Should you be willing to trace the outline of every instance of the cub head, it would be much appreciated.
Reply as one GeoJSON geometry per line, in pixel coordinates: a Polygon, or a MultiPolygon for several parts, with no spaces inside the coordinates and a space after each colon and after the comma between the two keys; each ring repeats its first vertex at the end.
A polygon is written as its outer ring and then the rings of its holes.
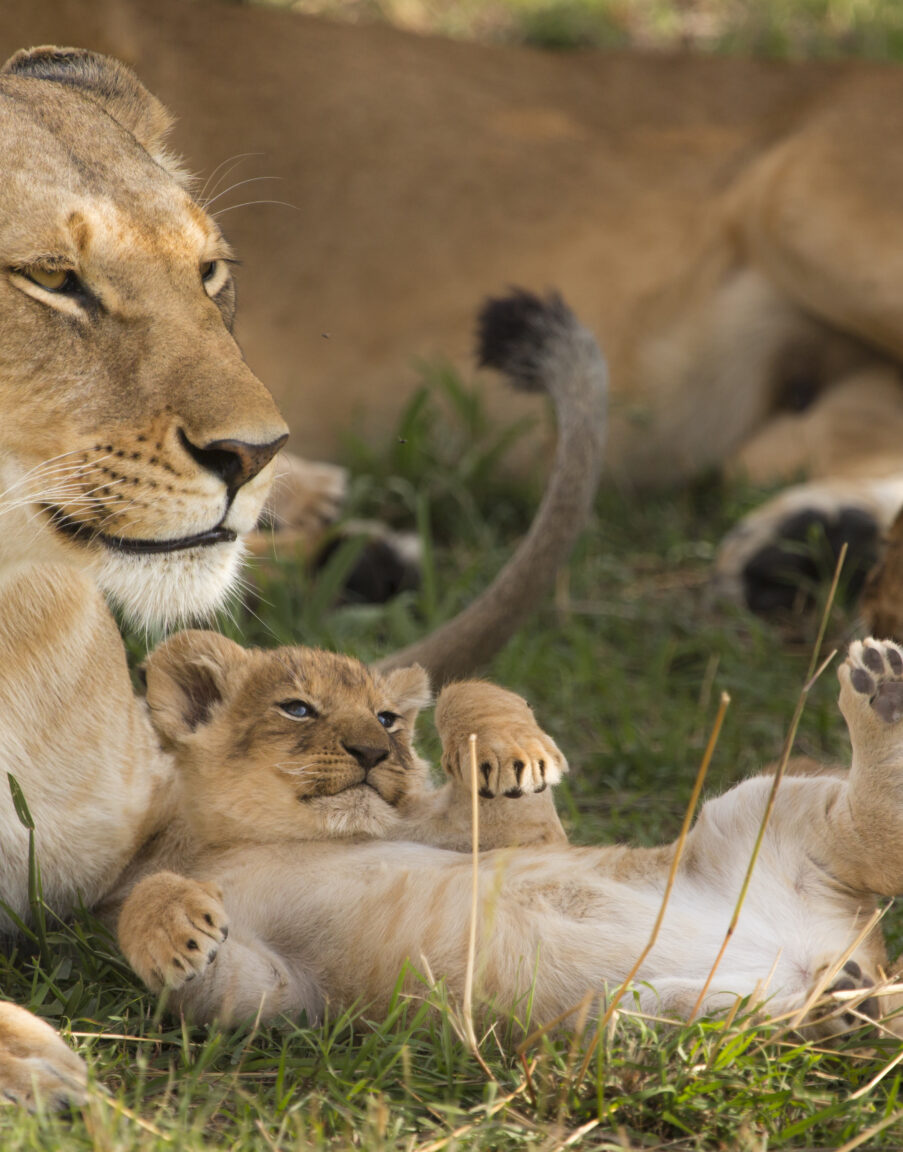
{"type": "Polygon", "coordinates": [[[254,527],[287,429],[269,395],[245,364],[230,332],[234,307],[231,251],[163,143],[171,118],[123,64],[82,50],[45,47],[18,53],[0,70],[0,153],[3,157],[0,209],[0,568],[45,561],[74,563],[93,573],[103,589],[140,620],[167,622],[216,607],[232,584],[240,558],[240,536],[254,527]]]}
{"type": "Polygon", "coordinates": [[[417,665],[382,675],[349,657],[297,646],[271,650],[245,649],[215,632],[186,631],[176,635],[152,652],[146,664],[148,702],[151,718],[164,746],[174,751],[182,794],[181,810],[199,842],[223,846],[236,843],[386,836],[407,802],[426,785],[427,768],[411,745],[416,714],[430,699],[427,674],[417,665]]]}

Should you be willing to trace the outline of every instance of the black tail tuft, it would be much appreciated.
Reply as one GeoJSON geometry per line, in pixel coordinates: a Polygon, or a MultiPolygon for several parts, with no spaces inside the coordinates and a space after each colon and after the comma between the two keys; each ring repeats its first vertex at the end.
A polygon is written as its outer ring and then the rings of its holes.
{"type": "Polygon", "coordinates": [[[544,298],[520,289],[515,289],[506,297],[487,300],[479,314],[477,324],[477,359],[481,367],[491,367],[508,375],[517,387],[531,391],[544,391],[547,374],[545,361],[550,351],[564,335],[570,334],[577,325],[576,319],[560,295],[554,292],[544,298]]]}

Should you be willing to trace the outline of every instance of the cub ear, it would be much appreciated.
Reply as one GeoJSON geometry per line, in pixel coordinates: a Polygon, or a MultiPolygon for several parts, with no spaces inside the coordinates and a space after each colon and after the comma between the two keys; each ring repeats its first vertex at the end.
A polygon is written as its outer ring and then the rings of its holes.
{"type": "Polygon", "coordinates": [[[382,677],[395,706],[411,728],[420,710],[431,703],[432,697],[428,674],[420,665],[415,664],[411,666],[394,670],[382,677]]]}
{"type": "Polygon", "coordinates": [[[146,661],[147,700],[153,724],[165,747],[173,747],[207,723],[213,710],[224,698],[229,672],[247,660],[247,653],[241,646],[215,632],[188,630],[175,635],[152,652],[146,661]]]}
{"type": "Polygon", "coordinates": [[[26,77],[64,85],[78,90],[95,101],[142,145],[152,158],[178,179],[184,176],[179,164],[164,148],[163,143],[173,123],[173,118],[161,102],[146,89],[131,69],[114,58],[76,48],[42,46],[16,52],[0,70],[0,74],[26,77]]]}

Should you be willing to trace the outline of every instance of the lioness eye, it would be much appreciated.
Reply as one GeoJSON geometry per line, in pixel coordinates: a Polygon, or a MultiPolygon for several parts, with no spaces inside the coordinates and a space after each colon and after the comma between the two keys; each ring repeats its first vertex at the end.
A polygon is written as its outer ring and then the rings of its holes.
{"type": "Polygon", "coordinates": [[[295,699],[279,702],[276,706],[287,715],[298,719],[315,718],[317,713],[313,706],[304,701],[295,699]]]}
{"type": "Polygon", "coordinates": [[[57,293],[73,293],[79,291],[81,287],[80,281],[71,270],[59,268],[49,268],[38,265],[30,267],[21,270],[21,274],[39,286],[47,291],[57,293]]]}
{"type": "Polygon", "coordinates": [[[218,261],[214,260],[202,262],[200,266],[200,273],[202,281],[206,283],[213,279],[216,273],[218,265],[218,261]]]}
{"type": "Polygon", "coordinates": [[[382,726],[389,729],[402,717],[390,711],[382,711],[377,714],[377,718],[382,726]]]}

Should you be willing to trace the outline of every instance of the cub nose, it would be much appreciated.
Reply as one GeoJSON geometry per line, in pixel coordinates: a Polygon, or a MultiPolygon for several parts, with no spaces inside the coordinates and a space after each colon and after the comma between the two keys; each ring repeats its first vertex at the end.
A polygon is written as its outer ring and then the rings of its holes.
{"type": "Polygon", "coordinates": [[[388,757],[388,748],[383,745],[366,744],[362,743],[356,744],[346,744],[342,745],[348,753],[353,756],[361,767],[368,771],[376,766],[388,757]]]}
{"type": "Polygon", "coordinates": [[[183,432],[179,432],[181,443],[190,456],[203,468],[218,476],[224,483],[231,496],[262,470],[285,443],[288,437],[287,433],[265,444],[254,444],[232,439],[223,439],[212,441],[202,446],[194,445],[183,432]]]}

